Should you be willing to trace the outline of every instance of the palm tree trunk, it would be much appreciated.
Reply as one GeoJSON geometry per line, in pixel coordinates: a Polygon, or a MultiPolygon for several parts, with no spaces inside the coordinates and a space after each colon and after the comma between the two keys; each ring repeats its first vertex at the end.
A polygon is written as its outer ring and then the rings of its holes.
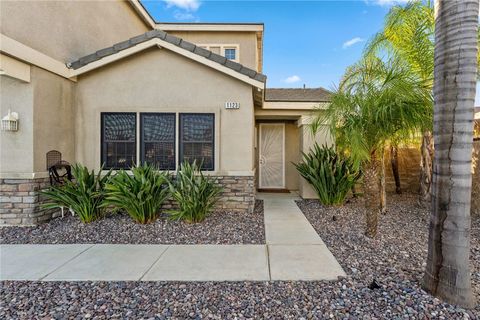
{"type": "Polygon", "coordinates": [[[428,207],[431,202],[431,194],[432,172],[433,146],[433,138],[431,132],[425,131],[422,137],[421,152],[420,175],[420,184],[419,197],[418,201],[420,206],[424,207],[428,207]]]}
{"type": "Polygon", "coordinates": [[[391,161],[391,166],[393,175],[395,182],[395,187],[397,195],[402,193],[401,188],[401,182],[399,174],[398,159],[398,147],[396,144],[392,144],[391,147],[390,153],[391,161]]]}
{"type": "Polygon", "coordinates": [[[470,249],[470,234],[471,172],[474,103],[477,68],[477,37],[479,0],[445,1],[447,0],[436,1],[435,61],[434,97],[435,102],[434,115],[434,128],[435,154],[433,169],[432,206],[430,224],[427,262],[423,285],[426,290],[450,303],[466,307],[474,307],[469,261],[470,249]]]}
{"type": "Polygon", "coordinates": [[[379,161],[377,160],[375,152],[372,152],[371,157],[369,162],[365,163],[363,173],[364,205],[365,209],[366,221],[366,230],[365,235],[371,238],[375,237],[377,233],[378,222],[378,218],[380,213],[380,202],[379,195],[380,191],[379,176],[379,161]]]}
{"type": "Polygon", "coordinates": [[[385,176],[386,172],[385,159],[385,150],[386,149],[382,148],[381,158],[380,165],[381,163],[380,178],[380,210],[382,214],[385,214],[387,205],[386,188],[386,183],[385,176]]]}

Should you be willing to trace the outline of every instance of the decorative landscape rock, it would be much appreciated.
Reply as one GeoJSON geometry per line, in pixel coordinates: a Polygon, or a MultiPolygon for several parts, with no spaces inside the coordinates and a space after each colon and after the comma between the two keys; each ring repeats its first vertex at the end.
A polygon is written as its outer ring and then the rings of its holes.
{"type": "Polygon", "coordinates": [[[214,212],[201,223],[191,224],[180,221],[168,221],[165,217],[157,219],[154,223],[146,224],[135,223],[129,216],[121,213],[106,217],[88,224],[81,223],[78,218],[67,213],[64,218],[57,218],[41,225],[30,227],[6,227],[0,228],[0,244],[20,244],[24,243],[33,244],[102,243],[133,244],[265,244],[265,238],[263,212],[263,201],[257,201],[254,212],[241,214],[224,210],[214,212]]]}
{"type": "MultiPolygon", "coordinates": [[[[324,208],[315,201],[300,201],[299,206],[349,275],[336,282],[121,282],[5,282],[0,284],[0,318],[11,319],[49,318],[144,319],[203,319],[387,319],[462,319],[467,320],[480,318],[480,304],[474,310],[465,310],[442,302],[423,291],[420,286],[427,245],[428,211],[415,208],[416,196],[403,195],[390,197],[387,215],[381,217],[378,239],[372,240],[363,236],[364,226],[362,209],[357,200],[353,200],[344,207],[324,208]],[[367,288],[375,276],[380,288],[373,290],[367,288]],[[337,217],[336,221],[331,220],[333,215],[337,217]]],[[[472,222],[472,241],[473,283],[477,301],[480,301],[480,220],[476,217],[472,222]]]]}

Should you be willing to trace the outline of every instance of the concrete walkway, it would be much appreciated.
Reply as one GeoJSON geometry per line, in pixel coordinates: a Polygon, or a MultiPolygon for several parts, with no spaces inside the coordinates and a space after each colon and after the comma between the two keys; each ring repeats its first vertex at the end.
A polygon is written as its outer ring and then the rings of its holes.
{"type": "Polygon", "coordinates": [[[131,280],[154,281],[241,281],[245,280],[256,281],[279,280],[333,280],[346,274],[294,202],[295,197],[287,194],[261,194],[257,197],[264,200],[266,245],[127,245],[105,244],[39,245],[0,245],[0,280],[79,281],[112,281],[131,280]]]}

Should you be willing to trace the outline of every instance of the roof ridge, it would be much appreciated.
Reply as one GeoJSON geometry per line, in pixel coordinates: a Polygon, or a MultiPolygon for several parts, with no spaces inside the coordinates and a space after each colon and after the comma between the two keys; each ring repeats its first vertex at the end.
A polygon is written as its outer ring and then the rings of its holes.
{"type": "Polygon", "coordinates": [[[154,29],[124,41],[117,43],[112,46],[101,49],[95,52],[77,59],[66,64],[68,68],[76,70],[93,62],[135,46],[139,44],[155,38],[165,41],[178,47],[215,62],[255,80],[266,83],[266,76],[239,63],[229,60],[222,56],[180,38],[158,29],[154,29]]]}

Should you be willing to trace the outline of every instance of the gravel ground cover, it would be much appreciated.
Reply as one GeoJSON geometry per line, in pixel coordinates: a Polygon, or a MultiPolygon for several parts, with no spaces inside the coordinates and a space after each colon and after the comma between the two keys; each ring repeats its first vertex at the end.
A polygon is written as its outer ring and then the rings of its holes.
{"type": "Polygon", "coordinates": [[[153,223],[144,225],[136,223],[127,215],[119,213],[88,224],[81,223],[79,219],[68,214],[63,218],[57,218],[39,226],[31,227],[0,227],[0,243],[5,244],[65,244],[78,243],[153,244],[265,244],[265,238],[263,212],[263,201],[257,200],[253,214],[230,212],[214,212],[201,223],[191,224],[180,221],[172,221],[165,218],[158,219],[153,223]]]}
{"type": "MultiPolygon", "coordinates": [[[[413,204],[415,199],[407,195],[389,197],[391,209],[381,220],[378,240],[369,240],[363,236],[364,224],[360,201],[352,201],[342,208],[324,208],[315,201],[298,201],[300,207],[347,272],[348,277],[332,282],[104,282],[4,282],[0,284],[0,319],[70,319],[85,318],[108,319],[316,319],[480,319],[480,304],[475,310],[466,310],[444,303],[426,294],[420,287],[426,251],[428,212],[417,209],[413,204]],[[369,286],[375,278],[380,288],[371,290],[369,286]]],[[[475,218],[472,225],[474,271],[473,280],[476,297],[480,303],[479,290],[480,276],[479,219],[475,218]]]]}

